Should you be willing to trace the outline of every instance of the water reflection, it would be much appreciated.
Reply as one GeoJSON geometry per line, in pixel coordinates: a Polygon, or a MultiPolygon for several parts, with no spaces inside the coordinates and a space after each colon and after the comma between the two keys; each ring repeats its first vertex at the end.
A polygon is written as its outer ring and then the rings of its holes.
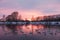
{"type": "Polygon", "coordinates": [[[6,25],[7,29],[11,31],[12,33],[16,35],[17,34],[17,30],[16,25],[6,25]]]}
{"type": "Polygon", "coordinates": [[[6,40],[4,39],[8,40],[12,39],[10,40],[49,40],[47,39],[52,40],[59,40],[60,38],[59,39],[60,35],[60,26],[52,26],[48,25],[50,26],[42,25],[33,25],[29,24],[31,25],[1,25],[0,28],[0,39],[2,40],[6,40]]]}

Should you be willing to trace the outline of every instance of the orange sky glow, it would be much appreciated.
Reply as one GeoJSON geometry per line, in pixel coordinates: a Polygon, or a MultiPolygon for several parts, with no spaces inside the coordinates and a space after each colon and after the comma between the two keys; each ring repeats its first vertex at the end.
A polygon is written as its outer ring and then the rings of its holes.
{"type": "Polygon", "coordinates": [[[43,16],[44,14],[43,13],[36,10],[21,10],[9,9],[0,9],[0,13],[2,14],[0,18],[4,15],[8,16],[9,15],[13,12],[16,11],[20,14],[17,16],[20,16],[21,14],[22,18],[23,19],[28,18],[26,19],[31,20],[32,16],[36,17],[39,16],[43,16]]]}
{"type": "Polygon", "coordinates": [[[21,14],[23,19],[28,18],[26,19],[31,20],[31,17],[34,16],[34,17],[47,15],[48,16],[49,15],[53,15],[60,14],[60,1],[58,0],[0,0],[0,17],[1,19],[3,15],[7,15],[6,16],[11,14],[12,12],[17,11],[18,11],[20,16],[21,14]]]}
{"type": "Polygon", "coordinates": [[[1,13],[0,17],[1,19],[3,15],[6,15],[7,16],[11,14],[12,12],[16,11],[20,14],[18,16],[22,15],[21,16],[23,17],[21,18],[25,20],[26,17],[28,20],[31,20],[32,16],[36,17],[40,16],[51,15],[55,15],[55,13],[47,14],[44,13],[40,11],[36,10],[29,10],[17,9],[12,9],[4,8],[0,8],[0,15],[1,13]]]}

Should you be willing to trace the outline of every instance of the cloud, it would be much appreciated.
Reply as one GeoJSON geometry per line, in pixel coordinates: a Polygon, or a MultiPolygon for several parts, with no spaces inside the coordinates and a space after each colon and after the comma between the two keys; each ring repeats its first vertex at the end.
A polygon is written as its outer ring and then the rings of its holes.
{"type": "Polygon", "coordinates": [[[17,11],[18,11],[20,16],[21,14],[23,19],[28,18],[29,20],[32,16],[37,17],[37,16],[41,16],[45,15],[41,12],[36,10],[23,10],[17,9],[13,9],[9,8],[11,9],[5,8],[0,8],[0,14],[1,16],[0,17],[4,16],[3,15],[7,16],[11,14],[12,12],[17,11]]]}
{"type": "MultiPolygon", "coordinates": [[[[34,13],[37,14],[35,15],[36,16],[36,15],[40,15],[41,14],[41,15],[60,14],[60,0],[2,0],[2,1],[0,1],[0,8],[3,8],[3,11],[5,10],[5,13],[9,13],[7,12],[9,10],[10,11],[10,14],[12,11],[20,10],[20,12],[22,12],[21,14],[23,15],[24,14],[26,16],[25,14],[27,14],[27,15],[29,14],[30,16],[33,15],[34,13]],[[34,12],[32,12],[34,10],[34,12]],[[35,13],[35,11],[37,12],[35,13]],[[21,11],[21,10],[23,10],[21,11]],[[7,9],[6,9],[7,8],[7,9]],[[6,9],[6,10],[5,9],[6,9]],[[24,12],[23,12],[24,11],[24,12]],[[31,13],[31,14],[30,14],[31,13]],[[32,13],[33,13],[33,14],[32,13]]],[[[1,9],[0,9],[1,10],[1,9]]],[[[0,13],[1,13],[1,12],[0,13]]],[[[3,13],[3,12],[2,12],[3,13]]]]}
{"type": "Polygon", "coordinates": [[[60,5],[59,3],[60,1],[58,0],[2,0],[6,2],[0,4],[0,7],[4,7],[11,8],[17,8],[26,9],[30,9],[41,8],[45,8],[47,5],[47,8],[50,8],[48,6],[50,5],[54,5],[54,6],[58,4],[60,5]]]}

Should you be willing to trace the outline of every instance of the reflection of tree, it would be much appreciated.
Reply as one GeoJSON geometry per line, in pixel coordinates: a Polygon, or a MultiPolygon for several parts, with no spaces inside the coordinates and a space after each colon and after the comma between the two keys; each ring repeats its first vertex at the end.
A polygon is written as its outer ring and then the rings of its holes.
{"type": "Polygon", "coordinates": [[[16,25],[6,25],[7,28],[10,29],[13,34],[17,34],[17,30],[16,25]]]}
{"type": "Polygon", "coordinates": [[[33,33],[33,28],[34,26],[32,24],[32,35],[33,33]]]}
{"type": "Polygon", "coordinates": [[[5,25],[2,25],[2,29],[4,33],[6,32],[5,27],[5,25]]]}
{"type": "Polygon", "coordinates": [[[23,26],[21,25],[18,26],[19,32],[24,33],[23,30],[23,26]]]}
{"type": "MultiPolygon", "coordinates": [[[[16,32],[18,28],[19,33],[23,33],[21,34],[26,35],[25,32],[24,30],[26,29],[27,29],[28,26],[32,28],[31,29],[30,32],[28,28],[28,30],[30,33],[29,34],[33,35],[32,36],[32,40],[34,38],[34,34],[37,33],[37,35],[50,36],[50,35],[53,36],[55,35],[56,36],[58,32],[59,34],[60,31],[56,30],[54,29],[59,29],[60,30],[60,27],[58,26],[54,27],[56,26],[50,26],[38,25],[27,25],[29,26],[23,25],[25,26],[17,25],[19,26],[13,25],[6,25],[6,27],[5,26],[4,24],[2,27],[2,28],[5,33],[7,31],[4,29],[7,28],[10,29],[11,33],[16,34],[18,33],[16,32]],[[24,29],[23,31],[23,26],[25,29],[24,29]],[[41,30],[39,29],[44,28],[41,30]],[[53,31],[52,29],[53,27],[53,31]],[[37,29],[37,30],[36,31],[36,29],[37,29]],[[51,30],[52,30],[52,31],[51,32],[51,30]],[[54,31],[56,32],[53,32],[54,31]]],[[[28,34],[29,33],[27,33],[27,34],[28,34]]]]}
{"type": "Polygon", "coordinates": [[[38,34],[41,34],[40,30],[43,30],[44,26],[42,25],[36,25],[37,28],[36,31],[38,34]]]}
{"type": "Polygon", "coordinates": [[[31,25],[31,32],[29,33],[33,35],[33,27],[35,26],[31,25]]]}

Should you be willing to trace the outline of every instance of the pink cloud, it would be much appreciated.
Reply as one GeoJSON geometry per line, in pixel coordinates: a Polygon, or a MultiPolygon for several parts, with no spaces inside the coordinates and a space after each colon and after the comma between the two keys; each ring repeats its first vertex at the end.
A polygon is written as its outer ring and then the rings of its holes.
{"type": "Polygon", "coordinates": [[[20,16],[21,14],[23,19],[25,18],[28,18],[29,19],[33,16],[37,17],[38,16],[42,16],[43,14],[43,13],[36,10],[26,10],[14,9],[10,9],[4,8],[0,8],[0,16],[2,12],[3,15],[7,15],[6,16],[11,14],[12,12],[17,11],[18,11],[20,16]]]}

